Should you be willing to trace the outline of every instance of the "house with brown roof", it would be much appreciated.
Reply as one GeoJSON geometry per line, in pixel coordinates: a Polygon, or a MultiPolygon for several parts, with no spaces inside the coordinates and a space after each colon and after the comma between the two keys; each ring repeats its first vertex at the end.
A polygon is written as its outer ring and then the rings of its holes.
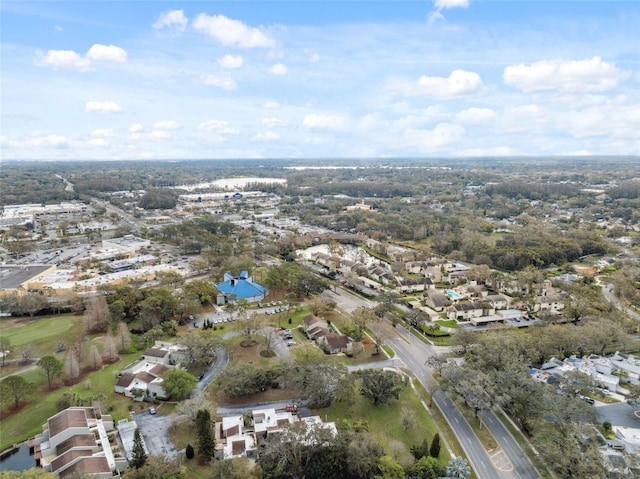
{"type": "Polygon", "coordinates": [[[534,304],[534,312],[543,312],[558,313],[565,307],[564,300],[564,295],[559,293],[557,294],[546,294],[546,293],[541,296],[536,297],[534,304]]]}
{"type": "Polygon", "coordinates": [[[352,341],[347,335],[330,332],[321,336],[316,340],[317,344],[328,354],[348,353],[352,351],[352,341]]]}
{"type": "Polygon", "coordinates": [[[495,308],[490,304],[483,301],[475,301],[477,302],[458,303],[451,306],[446,314],[450,320],[464,321],[468,321],[472,319],[491,315],[495,314],[495,308]]]}
{"type": "Polygon", "coordinates": [[[116,444],[113,420],[111,416],[101,414],[92,408],[75,407],[66,409],[51,417],[42,427],[42,433],[34,437],[36,463],[46,471],[51,472],[61,478],[74,477],[79,473],[83,477],[100,479],[105,478],[120,477],[120,473],[126,469],[128,463],[125,457],[121,455],[117,447],[112,447],[111,443],[116,444]]]}
{"type": "Polygon", "coordinates": [[[318,334],[322,334],[323,331],[328,332],[329,330],[328,324],[325,320],[314,315],[309,315],[303,318],[301,326],[304,333],[309,339],[314,339],[318,334]]]}
{"type": "Polygon", "coordinates": [[[429,290],[425,299],[425,304],[437,312],[442,312],[450,304],[450,300],[448,296],[440,291],[436,290],[429,290]]]}
{"type": "Polygon", "coordinates": [[[215,457],[219,459],[227,459],[245,456],[251,457],[255,456],[257,449],[267,438],[269,434],[277,433],[284,425],[294,423],[299,419],[290,411],[278,411],[274,408],[252,410],[251,415],[238,415],[223,417],[221,422],[217,422],[215,427],[216,443],[215,457]]]}

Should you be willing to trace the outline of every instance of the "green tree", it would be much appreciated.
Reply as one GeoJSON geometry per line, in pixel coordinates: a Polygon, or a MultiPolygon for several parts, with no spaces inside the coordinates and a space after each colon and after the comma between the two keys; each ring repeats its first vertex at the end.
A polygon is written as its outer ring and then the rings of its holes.
{"type": "Polygon", "coordinates": [[[378,464],[378,468],[381,474],[375,477],[377,478],[386,479],[401,479],[405,477],[404,470],[402,466],[397,460],[390,456],[384,455],[379,458],[378,464]]]}
{"type": "Polygon", "coordinates": [[[187,445],[185,449],[185,454],[186,458],[190,460],[191,459],[194,457],[195,453],[193,446],[191,444],[187,444],[187,445]]]}
{"type": "Polygon", "coordinates": [[[132,457],[129,462],[130,466],[139,469],[144,466],[147,460],[147,455],[142,438],[140,431],[137,427],[134,433],[132,453],[132,457]]]}
{"type": "Polygon", "coordinates": [[[414,465],[412,469],[412,477],[416,477],[422,479],[438,479],[441,475],[442,471],[440,466],[437,460],[434,457],[426,456],[419,459],[414,465]]]}
{"type": "Polygon", "coordinates": [[[440,453],[441,446],[440,441],[440,437],[438,432],[436,432],[432,441],[429,451],[429,455],[433,458],[438,458],[440,453]]]}
{"type": "Polygon", "coordinates": [[[207,409],[202,409],[197,412],[196,419],[196,423],[198,434],[198,454],[203,461],[207,462],[214,458],[215,446],[215,439],[212,435],[212,423],[210,414],[207,409]]]}
{"type": "Polygon", "coordinates": [[[397,374],[391,371],[369,370],[364,370],[359,373],[361,377],[361,386],[360,390],[362,395],[371,401],[374,405],[385,404],[392,398],[398,399],[399,395],[402,390],[402,384],[401,380],[397,374]]]}
{"type": "Polygon", "coordinates": [[[177,400],[181,400],[185,398],[187,394],[196,387],[198,382],[197,378],[192,375],[185,370],[180,368],[171,368],[162,375],[163,383],[163,387],[168,397],[177,400]]]}
{"type": "Polygon", "coordinates": [[[41,368],[47,380],[48,387],[50,390],[55,379],[61,376],[63,371],[63,363],[52,355],[41,357],[37,364],[37,366],[41,368]]]}
{"type": "Polygon", "coordinates": [[[412,445],[409,449],[414,458],[417,460],[421,459],[421,458],[429,455],[429,445],[426,437],[421,443],[412,445]]]}
{"type": "Polygon", "coordinates": [[[12,400],[15,408],[16,407],[34,390],[34,385],[26,381],[22,376],[13,375],[5,378],[0,383],[0,392],[1,400],[12,400]]]}

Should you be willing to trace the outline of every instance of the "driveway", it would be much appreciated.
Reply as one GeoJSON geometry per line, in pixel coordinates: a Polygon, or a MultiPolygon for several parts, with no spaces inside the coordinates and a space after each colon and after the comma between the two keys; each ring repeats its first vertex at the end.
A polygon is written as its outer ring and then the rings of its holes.
{"type": "Polygon", "coordinates": [[[216,352],[216,360],[206,372],[203,377],[198,383],[197,390],[201,392],[205,390],[208,386],[215,378],[226,366],[229,360],[228,351],[224,348],[219,348],[216,352]]]}
{"type": "Polygon", "coordinates": [[[634,415],[635,408],[634,408],[624,401],[620,403],[608,404],[599,403],[595,408],[596,415],[599,422],[609,421],[614,426],[640,428],[640,419],[634,415]]]}
{"type": "Polygon", "coordinates": [[[181,452],[176,449],[169,436],[169,429],[172,424],[173,416],[169,416],[160,414],[152,415],[148,412],[136,414],[131,416],[136,422],[141,433],[148,451],[150,455],[158,456],[164,455],[170,460],[176,458],[181,452]]]}

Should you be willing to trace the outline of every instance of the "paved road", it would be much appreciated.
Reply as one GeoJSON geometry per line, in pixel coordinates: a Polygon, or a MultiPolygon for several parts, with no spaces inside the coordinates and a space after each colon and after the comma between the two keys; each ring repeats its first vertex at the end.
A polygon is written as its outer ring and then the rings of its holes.
{"type": "MultiPolygon", "coordinates": [[[[434,395],[434,400],[450,425],[469,460],[471,466],[479,479],[537,479],[539,475],[515,440],[502,425],[493,424],[493,420],[498,421],[492,413],[486,412],[487,420],[492,423],[490,429],[494,435],[500,447],[493,451],[486,451],[484,447],[462,415],[449,398],[442,391],[438,390],[434,395]]],[[[412,336],[410,344],[407,331],[397,331],[386,325],[381,326],[392,330],[388,334],[387,344],[392,347],[396,354],[416,376],[426,389],[430,391],[434,389],[435,385],[432,378],[433,370],[424,364],[429,357],[448,351],[447,349],[423,343],[418,337],[412,336]]]]}
{"type": "Polygon", "coordinates": [[[226,366],[229,360],[228,351],[224,348],[219,348],[216,352],[216,360],[211,367],[207,370],[202,379],[198,382],[197,389],[199,391],[204,391],[208,386],[215,378],[226,366]]]}
{"type": "Polygon", "coordinates": [[[341,288],[336,288],[336,290],[326,290],[321,294],[325,297],[330,299],[335,302],[338,308],[347,312],[351,312],[358,308],[362,307],[371,308],[375,307],[376,302],[368,300],[341,288]]]}
{"type": "Polygon", "coordinates": [[[618,309],[623,311],[630,316],[636,320],[640,321],[640,315],[631,309],[623,305],[615,295],[613,292],[613,286],[608,284],[602,284],[602,291],[603,295],[612,305],[618,309]]]}

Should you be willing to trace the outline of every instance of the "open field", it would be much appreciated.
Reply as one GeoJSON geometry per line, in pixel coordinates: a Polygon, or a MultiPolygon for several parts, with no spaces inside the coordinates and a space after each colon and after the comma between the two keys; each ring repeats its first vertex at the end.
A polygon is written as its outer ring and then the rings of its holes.
{"type": "MultiPolygon", "coordinates": [[[[389,455],[396,456],[401,463],[412,462],[413,458],[408,450],[410,446],[420,443],[426,438],[430,444],[434,435],[437,431],[434,422],[411,387],[407,386],[400,395],[399,400],[391,399],[388,404],[374,406],[361,395],[356,393],[352,404],[334,403],[330,408],[313,411],[327,421],[336,421],[339,428],[340,420],[355,421],[361,421],[367,425],[369,434],[378,441],[389,455]],[[406,429],[402,417],[407,416],[410,420],[410,426],[406,429]]],[[[443,444],[439,459],[441,464],[445,466],[450,458],[446,449],[443,444]]]]}
{"type": "Polygon", "coordinates": [[[18,318],[2,319],[0,323],[0,331],[2,335],[10,340],[13,347],[18,347],[28,344],[32,344],[35,348],[35,356],[51,354],[55,351],[57,343],[61,341],[69,342],[74,337],[83,319],[81,315],[61,315],[57,316],[37,317],[32,319],[26,318],[18,318]]]}

